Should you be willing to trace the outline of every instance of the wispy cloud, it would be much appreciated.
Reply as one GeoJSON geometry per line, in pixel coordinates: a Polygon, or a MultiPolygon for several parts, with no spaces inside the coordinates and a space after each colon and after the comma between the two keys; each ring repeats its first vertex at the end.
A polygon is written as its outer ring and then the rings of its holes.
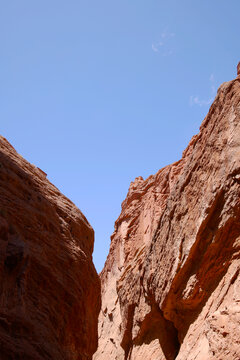
{"type": "Polygon", "coordinates": [[[214,99],[214,98],[216,94],[216,90],[215,83],[214,74],[211,74],[209,78],[210,88],[210,94],[209,98],[205,99],[201,99],[198,95],[194,95],[190,96],[190,104],[191,106],[196,105],[201,106],[199,107],[210,105],[214,99]]]}
{"type": "Polygon", "coordinates": [[[202,106],[209,105],[213,100],[213,98],[209,98],[208,100],[200,99],[199,96],[190,96],[190,104],[191,106],[196,105],[202,106]]]}
{"type": "Polygon", "coordinates": [[[166,30],[163,30],[158,41],[152,43],[152,50],[157,53],[159,53],[163,56],[168,56],[173,54],[173,48],[171,43],[171,39],[175,37],[175,33],[169,31],[165,29],[166,30]]]}
{"type": "Polygon", "coordinates": [[[159,43],[155,44],[153,42],[152,46],[152,50],[155,52],[159,52],[159,46],[162,46],[158,44],[159,43]]]}

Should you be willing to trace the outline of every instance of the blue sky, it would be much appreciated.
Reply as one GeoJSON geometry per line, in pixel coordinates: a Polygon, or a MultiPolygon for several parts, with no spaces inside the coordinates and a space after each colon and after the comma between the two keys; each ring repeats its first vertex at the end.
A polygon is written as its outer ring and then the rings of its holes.
{"type": "Polygon", "coordinates": [[[0,3],[0,106],[1,132],[26,159],[45,171],[52,182],[82,210],[95,230],[95,244],[94,261],[98,272],[102,268],[109,249],[110,237],[130,183],[138,176],[148,177],[162,167],[179,159],[192,136],[197,133],[220,84],[236,77],[236,65],[240,59],[239,26],[240,1],[218,0],[204,1],[180,0],[120,0],[67,0],[36,1],[28,0],[7,0],[0,3]]]}

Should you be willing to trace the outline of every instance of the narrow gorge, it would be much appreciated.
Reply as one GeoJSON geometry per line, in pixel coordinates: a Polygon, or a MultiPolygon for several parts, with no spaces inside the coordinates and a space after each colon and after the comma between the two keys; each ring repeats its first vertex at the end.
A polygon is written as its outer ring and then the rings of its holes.
{"type": "Polygon", "coordinates": [[[0,138],[0,360],[214,360],[240,360],[240,113],[240,64],[237,78],[221,85],[214,101],[197,134],[191,140],[180,160],[160,170],[145,180],[140,176],[131,183],[119,217],[116,221],[109,252],[104,268],[98,277],[92,261],[94,242],[94,231],[81,211],[52,185],[43,171],[22,158],[4,137],[0,138]]]}

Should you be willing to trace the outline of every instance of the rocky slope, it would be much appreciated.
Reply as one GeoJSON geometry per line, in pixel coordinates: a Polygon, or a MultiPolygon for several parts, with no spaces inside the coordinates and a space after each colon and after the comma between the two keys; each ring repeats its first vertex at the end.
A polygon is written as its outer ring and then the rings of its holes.
{"type": "Polygon", "coordinates": [[[101,275],[102,289],[102,307],[99,319],[99,346],[93,360],[117,359],[122,360],[194,360],[212,359],[240,360],[240,339],[239,335],[240,323],[240,215],[240,77],[219,87],[217,96],[201,126],[199,134],[193,137],[181,160],[161,170],[155,175],[143,180],[140,176],[131,185],[125,201],[122,205],[122,211],[116,222],[108,257],[101,275]]]}
{"type": "Polygon", "coordinates": [[[0,356],[1,360],[44,360],[48,359],[61,360],[90,360],[97,346],[97,318],[100,307],[100,283],[92,261],[94,234],[93,230],[82,213],[47,180],[44,172],[24,160],[3,137],[0,137],[0,356]]]}

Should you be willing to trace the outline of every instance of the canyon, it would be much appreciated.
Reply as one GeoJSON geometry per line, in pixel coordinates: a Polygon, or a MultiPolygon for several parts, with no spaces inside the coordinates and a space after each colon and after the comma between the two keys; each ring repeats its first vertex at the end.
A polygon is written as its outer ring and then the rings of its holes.
{"type": "Polygon", "coordinates": [[[126,198],[123,202],[121,214],[115,223],[115,230],[111,238],[110,250],[104,267],[100,275],[102,288],[102,304],[98,326],[99,340],[98,351],[93,355],[93,360],[207,360],[240,360],[240,275],[240,114],[240,80],[238,67],[238,77],[232,81],[222,84],[208,114],[201,125],[199,133],[193,137],[183,154],[181,160],[160,170],[145,180],[141,177],[136,178],[131,184],[126,198]]]}
{"type": "Polygon", "coordinates": [[[131,184],[111,238],[110,250],[102,272],[98,276],[92,261],[94,242],[94,231],[82,212],[53,185],[48,181],[46,173],[23,158],[4,137],[0,138],[0,360],[169,360],[240,360],[240,354],[240,110],[240,65],[238,65],[237,79],[221,84],[216,97],[200,127],[199,133],[192,138],[181,159],[145,179],[139,176],[131,184]]]}

